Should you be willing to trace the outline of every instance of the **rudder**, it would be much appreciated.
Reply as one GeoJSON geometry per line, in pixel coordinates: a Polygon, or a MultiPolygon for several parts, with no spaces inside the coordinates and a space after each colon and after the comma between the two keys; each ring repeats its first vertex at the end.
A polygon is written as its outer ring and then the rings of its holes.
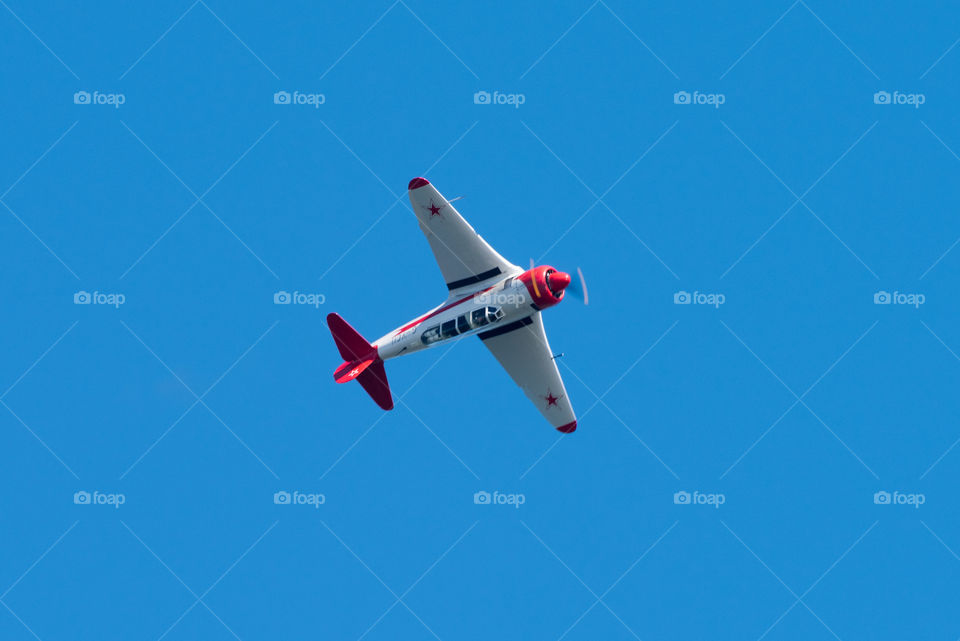
{"type": "Polygon", "coordinates": [[[375,351],[375,347],[369,343],[337,313],[330,313],[327,317],[327,322],[341,356],[347,361],[351,361],[363,358],[371,352],[375,351]]]}

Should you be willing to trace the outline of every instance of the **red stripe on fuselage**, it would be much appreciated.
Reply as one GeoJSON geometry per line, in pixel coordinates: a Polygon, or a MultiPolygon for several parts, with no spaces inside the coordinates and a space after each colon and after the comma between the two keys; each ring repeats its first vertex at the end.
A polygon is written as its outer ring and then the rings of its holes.
{"type": "Polygon", "coordinates": [[[421,317],[396,330],[395,333],[401,333],[416,326],[424,321],[465,302],[470,300],[479,294],[486,292],[497,286],[495,285],[482,290],[440,308],[421,317]]]}

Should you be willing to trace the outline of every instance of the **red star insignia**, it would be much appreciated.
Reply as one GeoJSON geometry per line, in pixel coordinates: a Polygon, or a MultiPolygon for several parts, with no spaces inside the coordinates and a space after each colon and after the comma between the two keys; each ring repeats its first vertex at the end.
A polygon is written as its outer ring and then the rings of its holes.
{"type": "Polygon", "coordinates": [[[441,208],[436,206],[432,201],[431,204],[429,208],[428,208],[431,214],[431,216],[440,216],[440,214],[441,208]]]}
{"type": "Polygon", "coordinates": [[[555,397],[552,392],[548,390],[548,395],[543,397],[547,402],[549,407],[557,407],[558,400],[562,400],[563,396],[559,397],[555,397]]]}

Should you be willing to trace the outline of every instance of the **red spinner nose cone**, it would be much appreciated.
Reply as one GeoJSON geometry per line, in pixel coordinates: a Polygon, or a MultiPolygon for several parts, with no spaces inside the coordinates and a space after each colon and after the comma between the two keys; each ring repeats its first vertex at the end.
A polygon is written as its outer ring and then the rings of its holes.
{"type": "Polygon", "coordinates": [[[569,274],[560,271],[550,274],[550,282],[551,288],[558,292],[565,290],[571,284],[571,278],[569,274]]]}

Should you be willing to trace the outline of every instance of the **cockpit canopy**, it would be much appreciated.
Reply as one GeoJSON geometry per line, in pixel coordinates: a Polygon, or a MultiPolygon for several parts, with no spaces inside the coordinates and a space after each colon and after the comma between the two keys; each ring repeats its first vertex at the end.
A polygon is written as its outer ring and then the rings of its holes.
{"type": "Polygon", "coordinates": [[[462,314],[456,318],[424,330],[421,336],[422,343],[428,345],[441,340],[456,337],[500,320],[504,317],[504,313],[500,307],[487,306],[462,314]]]}

